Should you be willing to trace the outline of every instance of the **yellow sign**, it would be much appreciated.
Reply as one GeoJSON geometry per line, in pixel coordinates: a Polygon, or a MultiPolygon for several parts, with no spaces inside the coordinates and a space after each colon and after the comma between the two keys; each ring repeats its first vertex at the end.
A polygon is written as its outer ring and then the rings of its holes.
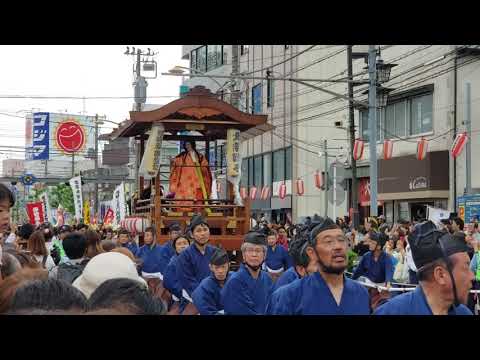
{"type": "Polygon", "coordinates": [[[185,128],[187,129],[185,130],[194,131],[205,130],[205,125],[203,124],[186,124],[185,128]]]}
{"type": "Polygon", "coordinates": [[[85,201],[84,202],[84,223],[86,224],[90,224],[90,205],[88,200],[87,200],[85,201]]]}
{"type": "Polygon", "coordinates": [[[227,175],[230,177],[235,177],[239,176],[240,170],[240,130],[234,129],[227,129],[227,151],[226,155],[227,167],[227,175]]]}

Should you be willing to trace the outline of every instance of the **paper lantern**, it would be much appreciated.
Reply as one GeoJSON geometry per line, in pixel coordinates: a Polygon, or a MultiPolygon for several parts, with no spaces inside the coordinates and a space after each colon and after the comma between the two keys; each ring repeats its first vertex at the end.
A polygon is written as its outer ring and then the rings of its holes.
{"type": "Polygon", "coordinates": [[[323,184],[323,179],[321,174],[320,171],[317,170],[314,175],[315,186],[319,189],[321,189],[323,184]]]}
{"type": "Polygon", "coordinates": [[[269,186],[265,186],[262,188],[261,195],[261,199],[265,201],[269,197],[270,193],[270,188],[269,186]]]}
{"type": "Polygon", "coordinates": [[[388,160],[392,158],[393,148],[393,141],[391,140],[384,140],[383,147],[383,158],[384,160],[388,160]]]}
{"type": "Polygon", "coordinates": [[[423,137],[417,141],[417,153],[416,155],[418,160],[423,160],[427,157],[426,156],[428,149],[428,141],[424,138],[423,137]]]}
{"type": "Polygon", "coordinates": [[[468,136],[466,132],[461,133],[457,135],[452,145],[451,149],[451,153],[454,158],[458,157],[460,155],[468,140],[468,136]]]}
{"type": "Polygon", "coordinates": [[[361,139],[356,139],[354,145],[353,153],[353,157],[355,160],[359,160],[362,158],[364,149],[364,141],[361,139]]]}
{"type": "Polygon", "coordinates": [[[254,186],[250,188],[250,196],[251,200],[255,200],[257,193],[257,188],[254,186]]]}
{"type": "Polygon", "coordinates": [[[296,180],[296,192],[298,196],[302,196],[304,193],[304,181],[300,178],[296,180]]]}
{"type": "Polygon", "coordinates": [[[284,183],[282,183],[279,188],[279,195],[280,199],[284,199],[286,195],[286,184],[284,183]]]}
{"type": "Polygon", "coordinates": [[[247,197],[247,191],[246,187],[241,187],[240,190],[240,195],[242,200],[245,200],[247,197]]]}

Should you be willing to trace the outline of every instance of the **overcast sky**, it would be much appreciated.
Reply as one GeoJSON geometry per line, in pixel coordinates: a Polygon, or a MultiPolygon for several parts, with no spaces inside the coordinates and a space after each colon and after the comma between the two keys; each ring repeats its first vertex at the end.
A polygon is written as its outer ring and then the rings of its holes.
{"type": "MultiPolygon", "coordinates": [[[[133,71],[134,57],[124,55],[126,47],[122,45],[90,46],[10,46],[0,45],[0,114],[0,127],[0,146],[25,146],[25,130],[24,111],[33,109],[49,112],[67,112],[73,114],[81,114],[85,107],[86,115],[106,115],[108,120],[120,122],[128,118],[133,102],[133,71]],[[31,96],[61,96],[86,97],[86,101],[73,99],[19,99],[3,98],[10,95],[31,96]],[[128,99],[87,99],[101,96],[132,97],[128,99]]],[[[149,84],[147,90],[147,104],[164,104],[178,97],[181,78],[158,75],[157,79],[147,80],[149,84]],[[152,98],[157,95],[161,98],[152,98]]],[[[157,52],[158,74],[167,71],[176,65],[188,66],[188,61],[181,60],[181,45],[142,45],[141,50],[149,48],[157,52]]],[[[0,160],[8,158],[24,158],[24,152],[15,152],[0,147],[0,160]]],[[[108,132],[116,125],[105,123],[100,133],[108,132]]]]}

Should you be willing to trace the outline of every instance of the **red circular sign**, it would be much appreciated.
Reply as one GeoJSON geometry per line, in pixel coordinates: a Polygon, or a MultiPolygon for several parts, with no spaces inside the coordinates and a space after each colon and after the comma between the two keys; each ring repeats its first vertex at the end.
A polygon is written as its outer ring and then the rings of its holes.
{"type": "Polygon", "coordinates": [[[71,121],[67,121],[60,124],[57,129],[56,136],[56,141],[59,147],[68,153],[72,153],[78,151],[82,149],[85,143],[85,135],[84,130],[78,123],[71,121]]]}

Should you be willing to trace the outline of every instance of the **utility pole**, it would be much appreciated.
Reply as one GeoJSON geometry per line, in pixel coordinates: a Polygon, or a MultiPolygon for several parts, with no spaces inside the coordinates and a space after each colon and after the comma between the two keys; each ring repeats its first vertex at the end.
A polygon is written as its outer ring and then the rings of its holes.
{"type": "Polygon", "coordinates": [[[75,156],[75,152],[72,152],[72,162],[71,173],[72,179],[75,175],[74,166],[75,156]]]}
{"type": "Polygon", "coordinates": [[[376,147],[377,139],[377,121],[376,117],[377,111],[377,99],[376,92],[377,88],[376,69],[376,57],[377,53],[375,45],[369,45],[368,69],[369,75],[369,90],[368,94],[369,106],[369,132],[370,168],[370,216],[376,217],[378,214],[377,189],[377,145],[376,147]]]}
{"type": "Polygon", "coordinates": [[[357,167],[356,160],[353,153],[354,146],[355,140],[355,130],[354,107],[353,101],[350,99],[353,99],[353,66],[352,49],[352,45],[347,45],[347,54],[348,76],[349,81],[348,86],[349,108],[349,119],[350,141],[351,158],[352,176],[351,198],[352,206],[353,212],[352,210],[353,224],[355,229],[358,229],[359,223],[358,200],[357,177],[357,167]]]}
{"type": "Polygon", "coordinates": [[[465,82],[465,122],[466,130],[468,138],[466,145],[466,192],[469,196],[472,192],[471,177],[471,116],[471,86],[470,82],[465,82]]]}
{"type": "Polygon", "coordinates": [[[327,143],[327,139],[324,139],[324,168],[325,178],[324,176],[325,182],[324,180],[325,188],[324,207],[325,207],[324,214],[325,219],[328,215],[328,188],[329,190],[328,183],[328,158],[327,143]]]}
{"type": "MultiPolygon", "coordinates": [[[[95,151],[94,163],[95,169],[95,176],[97,179],[98,175],[98,159],[99,155],[98,150],[98,124],[99,126],[98,114],[96,114],[95,117],[95,143],[94,147],[95,151]]],[[[98,186],[98,182],[96,182],[94,186],[95,187],[94,202],[94,217],[96,217],[98,213],[98,209],[99,197],[98,191],[99,187],[98,186]]]]}
{"type": "MultiPolygon", "coordinates": [[[[239,59],[240,61],[239,52],[239,45],[231,45],[232,47],[232,69],[231,76],[234,77],[238,75],[240,71],[240,64],[239,59]]],[[[236,90],[236,85],[237,79],[233,79],[233,80],[231,84],[231,105],[238,109],[239,107],[239,95],[236,90]]]]}

